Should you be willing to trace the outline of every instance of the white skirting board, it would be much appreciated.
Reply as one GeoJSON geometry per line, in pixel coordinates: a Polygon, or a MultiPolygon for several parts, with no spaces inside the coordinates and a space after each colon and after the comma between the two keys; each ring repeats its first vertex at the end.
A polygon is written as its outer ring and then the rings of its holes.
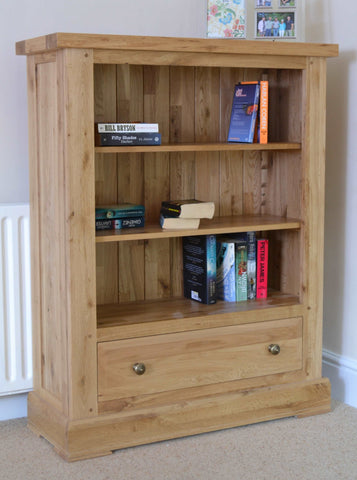
{"type": "Polygon", "coordinates": [[[357,408],[357,360],[351,359],[334,353],[323,348],[323,359],[322,366],[323,376],[329,378],[331,383],[331,395],[333,399],[340,401],[356,408],[357,408]]]}
{"type": "Polygon", "coordinates": [[[29,204],[0,204],[0,397],[29,391],[32,387],[32,343],[31,320],[31,295],[30,262],[29,204]]]}

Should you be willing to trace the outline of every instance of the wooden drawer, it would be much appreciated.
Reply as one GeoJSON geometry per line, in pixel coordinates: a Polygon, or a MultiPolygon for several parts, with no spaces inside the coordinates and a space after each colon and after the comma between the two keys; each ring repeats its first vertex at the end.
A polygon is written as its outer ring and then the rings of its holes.
{"type": "Polygon", "coordinates": [[[99,343],[98,348],[98,389],[99,401],[104,401],[141,395],[199,386],[302,369],[302,319],[298,317],[255,324],[248,324],[187,332],[99,343]],[[134,372],[133,365],[142,362],[145,366],[145,374],[139,375],[134,372]],[[270,344],[279,344],[281,353],[273,355],[269,350],[270,344]]]}

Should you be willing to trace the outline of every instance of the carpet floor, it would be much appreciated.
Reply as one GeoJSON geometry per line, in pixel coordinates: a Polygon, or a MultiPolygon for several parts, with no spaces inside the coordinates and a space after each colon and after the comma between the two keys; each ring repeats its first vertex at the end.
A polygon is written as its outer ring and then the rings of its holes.
{"type": "Polygon", "coordinates": [[[7,480],[194,480],[266,480],[271,479],[294,480],[357,480],[357,409],[338,402],[333,401],[331,413],[299,419],[290,418],[241,427],[121,450],[109,456],[70,463],[65,462],[54,451],[51,445],[42,438],[37,438],[26,426],[26,418],[0,422],[0,480],[7,480]]]}

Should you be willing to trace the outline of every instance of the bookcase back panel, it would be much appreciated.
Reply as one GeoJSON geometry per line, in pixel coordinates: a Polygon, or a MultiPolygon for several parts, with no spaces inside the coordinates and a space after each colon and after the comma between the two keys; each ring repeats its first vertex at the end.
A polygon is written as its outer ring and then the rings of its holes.
{"type": "MultiPolygon", "coordinates": [[[[158,123],[163,143],[185,143],[226,142],[230,119],[234,85],[240,81],[269,80],[269,119],[270,141],[301,141],[301,135],[301,76],[301,71],[207,67],[117,65],[94,65],[95,93],[95,121],[116,122],[144,122],[158,123]]],[[[133,153],[96,154],[96,204],[131,202],[145,204],[147,223],[158,223],[161,201],[165,199],[195,198],[215,201],[217,216],[263,213],[300,218],[300,188],[297,179],[300,174],[300,153],[254,152],[216,152],[133,153]]],[[[132,242],[122,242],[112,245],[97,245],[97,303],[124,302],[134,300],[164,298],[182,294],[181,251],[181,239],[167,239],[132,242]]],[[[278,263],[274,284],[281,284],[282,266],[278,263]]],[[[299,250],[298,241],[285,239],[284,249],[291,249],[290,242],[299,250]]],[[[291,285],[291,281],[284,280],[283,284],[291,285]]]]}

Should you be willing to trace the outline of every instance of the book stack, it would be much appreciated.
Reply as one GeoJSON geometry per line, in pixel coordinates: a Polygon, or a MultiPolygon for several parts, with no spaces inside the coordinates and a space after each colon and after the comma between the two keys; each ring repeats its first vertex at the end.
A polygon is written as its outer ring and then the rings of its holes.
{"type": "Polygon", "coordinates": [[[161,145],[161,135],[159,132],[159,128],[157,123],[98,123],[95,131],[96,145],[99,146],[126,146],[161,145]]]}
{"type": "Polygon", "coordinates": [[[218,236],[212,235],[184,237],[182,241],[183,249],[183,275],[184,297],[206,304],[215,303],[217,299],[229,302],[239,302],[249,300],[267,298],[268,262],[268,239],[256,239],[256,232],[247,232],[226,236],[218,236]]]}
{"type": "Polygon", "coordinates": [[[226,236],[220,236],[217,240],[217,298],[225,301],[236,302],[267,297],[268,259],[268,239],[256,239],[256,232],[247,232],[226,236]]]}
{"type": "Polygon", "coordinates": [[[145,223],[145,207],[142,205],[127,203],[111,205],[104,205],[96,207],[95,212],[95,225],[96,231],[111,230],[117,230],[125,228],[133,228],[144,227],[145,223]]]}
{"type": "Polygon", "coordinates": [[[228,135],[228,142],[247,143],[251,143],[255,142],[265,144],[268,142],[268,81],[264,81],[257,82],[241,82],[235,86],[232,106],[230,123],[228,135]]]}
{"type": "Polygon", "coordinates": [[[199,229],[200,219],[202,218],[213,219],[215,208],[214,202],[207,202],[194,199],[188,199],[186,200],[163,201],[161,205],[160,218],[160,224],[163,229],[199,229]]]}

